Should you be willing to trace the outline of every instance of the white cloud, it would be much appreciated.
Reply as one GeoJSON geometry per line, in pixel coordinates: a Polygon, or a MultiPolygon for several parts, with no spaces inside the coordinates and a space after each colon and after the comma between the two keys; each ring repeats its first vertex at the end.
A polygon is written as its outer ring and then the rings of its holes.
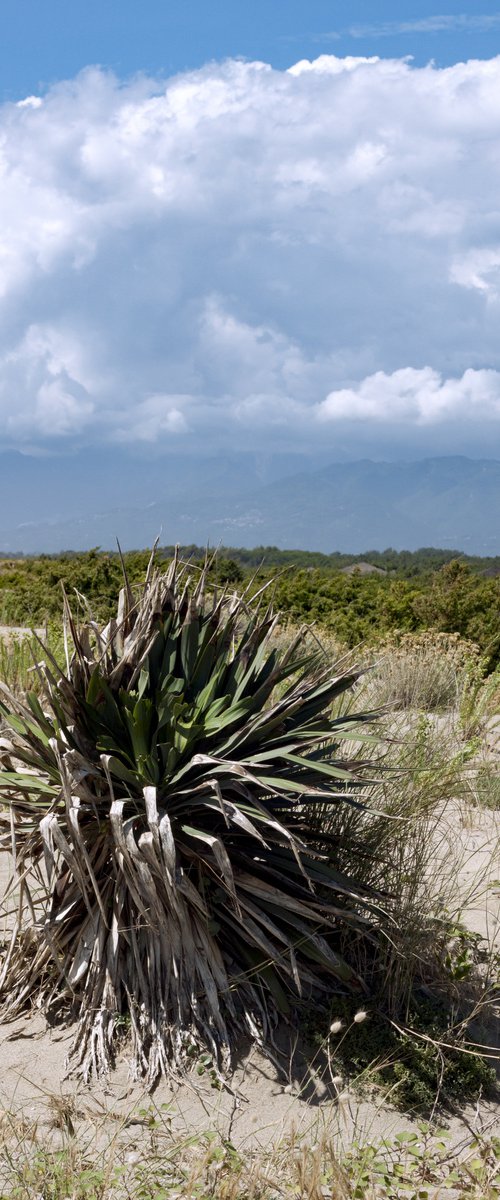
{"type": "Polygon", "coordinates": [[[154,443],[162,438],[166,434],[185,434],[189,428],[187,418],[183,409],[192,399],[188,396],[175,396],[167,394],[159,394],[151,396],[140,402],[135,410],[124,415],[129,418],[130,423],[122,428],[118,427],[113,430],[116,440],[125,443],[133,443],[137,442],[154,443]]]}
{"type": "MultiPolygon", "coordinates": [[[[307,59],[301,60],[289,68],[287,73],[295,77],[312,72],[325,75],[336,76],[359,69],[364,64],[374,64],[380,61],[378,56],[364,57],[347,56],[340,58],[330,55],[322,54],[312,61],[307,59]]],[[[340,35],[329,34],[330,37],[335,37],[340,35]]]]}
{"type": "Polygon", "coordinates": [[[324,56],[278,72],[265,64],[230,61],[180,75],[162,84],[142,78],[124,84],[95,68],[45,94],[0,107],[0,445],[42,446],[102,443],[251,446],[338,448],[339,428],[346,428],[345,452],[354,452],[361,435],[387,451],[397,424],[430,438],[437,425],[448,430],[450,448],[475,449],[471,413],[489,423],[499,421],[496,382],[500,367],[499,321],[500,59],[417,69],[405,61],[324,56]]]}
{"type": "Polygon", "coordinates": [[[500,282],[500,244],[482,247],[475,247],[465,252],[461,257],[457,257],[451,264],[451,279],[465,287],[475,289],[484,293],[492,299],[498,299],[500,294],[499,290],[500,282]]]}
{"type": "Polygon", "coordinates": [[[85,361],[84,348],[73,334],[65,332],[62,327],[54,328],[44,325],[31,325],[19,343],[0,357],[0,427],[8,440],[14,444],[33,443],[33,438],[58,439],[80,435],[95,419],[95,406],[92,396],[99,382],[85,361]]]}
{"type": "Polygon", "coordinates": [[[433,425],[441,422],[458,420],[468,423],[500,419],[500,371],[468,369],[460,378],[444,378],[433,369],[427,367],[419,370],[405,367],[390,374],[380,371],[364,379],[354,388],[346,388],[331,392],[318,407],[317,415],[320,422],[342,421],[368,421],[394,423],[404,422],[420,425],[433,425]]]}
{"type": "Polygon", "coordinates": [[[484,33],[500,28],[500,13],[492,14],[465,14],[440,14],[400,21],[353,25],[347,32],[355,38],[395,36],[408,33],[469,32],[484,33]]]}
{"type": "Polygon", "coordinates": [[[41,97],[34,95],[30,95],[25,98],[17,102],[17,108],[33,108],[35,109],[41,107],[43,102],[41,97]]]}
{"type": "Polygon", "coordinates": [[[79,397],[55,379],[53,382],[42,382],[36,394],[36,401],[33,416],[36,429],[45,433],[49,429],[51,437],[58,438],[79,433],[84,429],[94,410],[94,406],[90,400],[84,397],[79,397]]]}

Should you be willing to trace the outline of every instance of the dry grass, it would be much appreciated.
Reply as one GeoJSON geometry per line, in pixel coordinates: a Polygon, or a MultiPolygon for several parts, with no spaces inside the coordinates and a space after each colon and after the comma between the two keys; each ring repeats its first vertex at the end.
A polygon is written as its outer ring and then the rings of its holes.
{"type": "Polygon", "coordinates": [[[148,1110],[132,1111],[125,1117],[78,1114],[70,1104],[65,1112],[58,1097],[52,1123],[44,1129],[18,1122],[10,1114],[0,1128],[0,1184],[2,1200],[128,1200],[384,1200],[396,1200],[400,1197],[438,1199],[451,1188],[453,1200],[498,1200],[500,1193],[500,1144],[486,1133],[466,1135],[459,1144],[453,1144],[446,1130],[420,1125],[384,1139],[361,1127],[347,1152],[343,1147],[339,1118],[327,1123],[316,1120],[306,1134],[292,1133],[267,1150],[240,1149],[213,1127],[199,1133],[173,1133],[170,1114],[151,1105],[148,1110]]]}
{"type": "Polygon", "coordinates": [[[393,918],[392,934],[379,940],[375,952],[371,944],[359,939],[360,967],[373,995],[388,1012],[404,1020],[412,992],[417,985],[447,987],[451,982],[443,968],[450,931],[458,926],[473,894],[486,887],[487,877],[476,877],[467,884],[462,881],[471,854],[466,842],[457,837],[457,825],[475,793],[477,771],[471,764],[469,751],[455,741],[453,733],[438,727],[421,714],[412,721],[391,722],[382,763],[378,744],[372,747],[375,782],[362,795],[369,811],[351,809],[349,814],[318,812],[318,820],[327,834],[341,847],[339,863],[341,870],[353,871],[354,857],[364,885],[378,886],[383,871],[386,910],[393,918]]]}
{"type": "Polygon", "coordinates": [[[17,695],[21,695],[35,683],[33,667],[35,659],[35,649],[33,639],[28,636],[20,638],[9,638],[0,635],[0,679],[17,695]]]}
{"type": "Polygon", "coordinates": [[[377,657],[373,667],[371,693],[374,704],[386,706],[393,711],[404,710],[417,710],[429,712],[445,711],[459,707],[463,690],[474,680],[482,685],[483,669],[479,648],[473,643],[462,638],[457,634],[438,633],[430,631],[425,633],[393,635],[377,648],[377,657]]]}
{"type": "Polygon", "coordinates": [[[39,694],[42,689],[40,676],[35,666],[43,653],[41,646],[46,647],[62,666],[64,659],[63,630],[56,625],[37,628],[33,630],[22,627],[11,627],[0,624],[0,679],[16,696],[23,697],[28,690],[39,694]]]}

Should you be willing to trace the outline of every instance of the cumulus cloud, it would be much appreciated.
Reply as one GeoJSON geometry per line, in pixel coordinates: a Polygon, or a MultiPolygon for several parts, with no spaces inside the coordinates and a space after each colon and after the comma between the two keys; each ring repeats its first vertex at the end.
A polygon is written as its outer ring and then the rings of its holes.
{"type": "Polygon", "coordinates": [[[500,59],[415,69],[407,61],[323,56],[279,72],[263,63],[224,62],[161,82],[143,78],[124,83],[94,68],[38,97],[0,107],[0,445],[49,447],[107,443],[210,447],[228,445],[339,449],[339,430],[346,429],[342,452],[355,453],[361,436],[386,453],[401,425],[430,445],[438,427],[446,431],[450,450],[480,447],[470,417],[499,429],[500,184],[500,59]]]}
{"type": "Polygon", "coordinates": [[[34,95],[30,95],[21,100],[17,102],[17,108],[39,108],[43,102],[41,97],[34,95]]]}
{"type": "Polygon", "coordinates": [[[427,367],[423,369],[403,368],[390,374],[380,371],[366,378],[354,388],[346,388],[331,392],[318,407],[317,414],[320,421],[365,420],[377,422],[407,422],[422,425],[433,425],[446,420],[459,420],[470,423],[500,419],[500,371],[468,369],[460,378],[443,379],[434,369],[427,367]]]}
{"type": "Polygon", "coordinates": [[[136,409],[124,413],[125,422],[122,427],[118,425],[114,430],[116,440],[125,443],[134,443],[139,442],[154,443],[161,439],[165,434],[182,434],[187,432],[189,428],[184,408],[190,401],[190,396],[174,396],[167,394],[160,394],[148,397],[139,403],[136,409]]]}
{"type": "Polygon", "coordinates": [[[59,438],[82,433],[95,416],[95,404],[92,397],[98,381],[85,361],[85,348],[71,332],[67,333],[62,327],[54,327],[30,325],[22,338],[0,357],[0,413],[2,417],[3,434],[13,443],[33,442],[33,438],[59,438]]]}

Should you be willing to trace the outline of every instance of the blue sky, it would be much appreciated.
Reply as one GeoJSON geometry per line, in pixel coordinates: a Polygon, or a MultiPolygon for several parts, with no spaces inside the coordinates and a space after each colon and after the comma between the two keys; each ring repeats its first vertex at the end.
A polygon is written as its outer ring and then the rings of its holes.
{"type": "Polygon", "coordinates": [[[486,58],[500,52],[500,5],[497,0],[416,0],[412,3],[390,0],[265,0],[214,0],[213,4],[203,0],[2,0],[0,58],[0,96],[12,100],[50,86],[54,81],[71,77],[90,63],[109,67],[121,77],[141,70],[155,74],[169,74],[200,66],[211,59],[239,56],[261,59],[283,69],[299,58],[329,52],[337,54],[412,56],[420,65],[432,58],[442,66],[466,58],[486,58]]]}
{"type": "Polygon", "coordinates": [[[342,458],[420,456],[434,452],[500,456],[500,2],[419,4],[282,0],[214,4],[143,0],[3,0],[0,59],[0,448],[62,455],[83,448],[170,453],[268,448],[342,458]]]}

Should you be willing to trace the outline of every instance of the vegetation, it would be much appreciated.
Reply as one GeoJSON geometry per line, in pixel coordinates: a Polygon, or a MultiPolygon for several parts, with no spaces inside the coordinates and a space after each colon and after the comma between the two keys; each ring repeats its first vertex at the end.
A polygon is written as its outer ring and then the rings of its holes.
{"type": "Polygon", "coordinates": [[[425,995],[423,991],[414,991],[406,1014],[407,1028],[399,1028],[380,1010],[369,1014],[364,1022],[357,1022],[355,1006],[350,998],[335,998],[328,1014],[313,1023],[315,1045],[322,1045],[329,1028],[341,1027],[335,1037],[329,1039],[330,1063],[340,1081],[354,1081],[356,1090],[373,1095],[376,1088],[390,1094],[392,1104],[407,1113],[428,1118],[436,1112],[461,1112],[465,1104],[475,1102],[479,1096],[489,1099],[498,1099],[497,1079],[493,1067],[477,1053],[463,1053],[463,1039],[450,1031],[450,1007],[425,995]]]}
{"type": "Polygon", "coordinates": [[[493,691],[493,682],[498,683],[496,675],[485,688],[486,660],[481,657],[478,646],[454,633],[429,632],[413,634],[393,634],[380,644],[372,656],[376,658],[371,671],[370,684],[375,704],[387,707],[394,712],[401,710],[415,710],[425,712],[449,711],[459,707],[465,723],[467,706],[471,709],[469,727],[474,713],[476,720],[480,694],[485,697],[493,691]]]}
{"type": "MultiPolygon", "coordinates": [[[[388,551],[383,555],[372,554],[369,560],[396,564],[385,568],[387,575],[342,574],[341,564],[348,556],[311,556],[315,565],[304,565],[305,553],[272,550],[252,551],[221,550],[213,559],[211,580],[256,590],[272,579],[275,603],[291,623],[315,622],[320,629],[333,633],[339,643],[352,647],[365,643],[377,644],[393,632],[417,633],[429,630],[456,634],[478,645],[491,670],[500,660],[500,637],[498,626],[500,587],[500,561],[451,557],[447,551],[420,551],[413,554],[388,551]]],[[[104,622],[111,617],[121,582],[121,563],[119,555],[92,550],[86,554],[69,554],[53,557],[0,560],[0,625],[38,625],[59,620],[62,583],[68,593],[85,595],[95,617],[104,622]]],[[[148,555],[144,552],[132,552],[124,556],[130,583],[140,583],[147,569],[148,555]]],[[[159,561],[170,562],[174,548],[159,550],[159,561]]],[[[202,553],[197,547],[189,547],[193,562],[198,562],[202,553]]]]}
{"type": "Polygon", "coordinates": [[[175,1137],[172,1133],[168,1106],[143,1108],[120,1119],[114,1116],[110,1133],[110,1119],[94,1120],[83,1136],[74,1131],[78,1121],[73,1104],[54,1096],[52,1132],[38,1131],[35,1123],[22,1122],[22,1127],[6,1114],[0,1136],[0,1184],[2,1200],[102,1200],[403,1200],[433,1200],[450,1192],[455,1200],[497,1200],[500,1195],[500,1141],[490,1133],[471,1135],[456,1149],[446,1128],[420,1122],[413,1131],[405,1129],[385,1139],[360,1131],[346,1152],[336,1130],[319,1128],[307,1136],[290,1135],[268,1149],[239,1149],[216,1128],[175,1137]],[[132,1152],[123,1133],[134,1123],[141,1128],[140,1142],[132,1152]]]}
{"type": "Polygon", "coordinates": [[[500,579],[477,577],[466,564],[454,560],[429,577],[413,581],[375,576],[350,576],[314,571],[299,571],[279,579],[276,585],[276,604],[295,622],[312,621],[332,632],[339,641],[350,647],[363,643],[378,643],[393,632],[417,633],[426,630],[457,634],[477,644],[492,669],[498,661],[500,649],[498,622],[500,579]]]}
{"type": "Polygon", "coordinates": [[[45,923],[36,935],[29,906],[26,926],[18,929],[8,955],[2,981],[3,1016],[13,1016],[37,995],[47,1013],[70,1008],[79,1019],[74,1055],[85,1077],[110,1065],[115,1037],[125,1017],[130,1024],[135,1067],[150,1082],[202,1052],[211,1056],[215,1070],[227,1066],[234,1037],[243,1030],[269,1047],[274,1016],[332,984],[364,991],[364,980],[339,952],[339,933],[348,927],[353,937],[384,921],[378,891],[337,868],[342,844],[328,854],[315,809],[356,805],[363,763],[359,755],[352,761],[337,749],[367,717],[357,713],[331,714],[333,703],[357,681],[355,671],[336,672],[318,651],[304,653],[300,634],[283,653],[270,645],[276,620],[269,607],[207,589],[206,570],[194,574],[175,560],[164,576],[152,567],[136,600],[127,579],[121,592],[117,617],[102,630],[92,621],[77,627],[66,602],[66,629],[75,649],[60,680],[56,661],[38,668],[51,705],[48,714],[32,692],[24,702],[2,687],[0,711],[11,734],[2,751],[1,795],[9,810],[0,815],[6,837],[14,839],[18,872],[36,871],[45,923]]]}
{"type": "MultiPolygon", "coordinates": [[[[385,576],[344,575],[330,565],[279,573],[277,562],[251,572],[235,551],[221,552],[203,572],[195,548],[191,567],[174,560],[162,580],[142,554],[125,555],[127,578],[116,617],[111,603],[124,579],[119,557],[99,553],[0,563],[3,609],[25,625],[51,616],[42,666],[37,640],[0,641],[1,714],[0,770],[5,844],[16,841],[20,919],[3,959],[3,1015],[9,1017],[37,1000],[54,1018],[75,1015],[80,1023],[71,1061],[84,1075],[112,1064],[117,1037],[127,1037],[138,1071],[151,1083],[162,1072],[193,1064],[217,1088],[240,1030],[272,1049],[273,1023],[297,1010],[312,1047],[308,1062],[341,1103],[359,1086],[429,1120],[390,1138],[356,1136],[346,1152],[330,1130],[244,1155],[221,1130],[174,1137],[168,1114],[151,1107],[141,1117],[141,1152],[134,1158],[124,1130],[97,1153],[98,1132],[78,1134],[78,1113],[57,1098],[56,1144],[0,1111],[0,1197],[73,1199],[268,1200],[296,1196],[309,1200],[416,1199],[452,1191],[461,1200],[499,1200],[500,1144],[491,1136],[471,1138],[457,1151],[434,1122],[438,1112],[496,1093],[492,1071],[468,1042],[470,1021],[487,1021],[499,998],[499,954],[463,924],[464,890],[460,843],[461,802],[499,809],[498,773],[485,739],[499,710],[498,579],[455,557],[414,572],[400,562],[385,576]],[[62,580],[73,595],[74,621],[66,601],[64,630],[59,619],[62,580]],[[362,639],[367,674],[359,673],[350,648],[362,639]],[[284,613],[278,625],[264,598],[270,593],[284,613]],[[220,592],[221,581],[237,587],[239,598],[220,592]],[[386,706],[373,731],[371,713],[386,706]]],[[[290,1062],[292,1090],[299,1094],[307,1078],[290,1062]]]]}

